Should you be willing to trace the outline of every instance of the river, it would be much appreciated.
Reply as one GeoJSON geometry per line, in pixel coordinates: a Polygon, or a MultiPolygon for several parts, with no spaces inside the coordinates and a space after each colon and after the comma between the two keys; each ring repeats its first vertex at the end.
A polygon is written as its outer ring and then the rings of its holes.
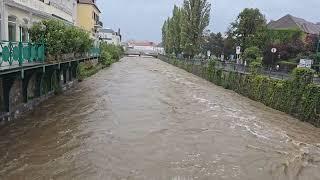
{"type": "Polygon", "coordinates": [[[64,179],[149,180],[234,180],[320,180],[320,130],[281,112],[274,110],[228,90],[224,89],[193,75],[154,58],[142,57],[125,57],[119,62],[80,83],[76,87],[46,101],[33,111],[0,129],[0,179],[64,179]]]}

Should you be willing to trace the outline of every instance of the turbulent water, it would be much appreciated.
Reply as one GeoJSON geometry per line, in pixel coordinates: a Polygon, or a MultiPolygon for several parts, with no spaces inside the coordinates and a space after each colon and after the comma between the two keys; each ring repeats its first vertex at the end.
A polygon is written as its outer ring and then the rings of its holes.
{"type": "Polygon", "coordinates": [[[67,179],[146,180],[218,180],[222,179],[231,180],[320,180],[320,129],[299,121],[287,115],[212,84],[202,79],[156,59],[150,58],[128,57],[115,64],[110,68],[102,71],[63,94],[50,99],[28,115],[0,129],[0,179],[67,179]]]}

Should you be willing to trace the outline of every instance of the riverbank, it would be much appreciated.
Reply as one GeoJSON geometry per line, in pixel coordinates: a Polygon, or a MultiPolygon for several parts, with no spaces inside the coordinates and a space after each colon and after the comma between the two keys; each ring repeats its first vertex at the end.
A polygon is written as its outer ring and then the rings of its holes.
{"type": "Polygon", "coordinates": [[[119,61],[122,57],[124,53],[124,51],[121,46],[117,46],[110,44],[102,43],[100,46],[100,50],[101,52],[99,60],[96,62],[89,61],[81,63],[78,67],[78,72],[77,74],[80,81],[95,74],[102,69],[106,68],[113,64],[114,63],[119,61]]]}
{"type": "Polygon", "coordinates": [[[320,87],[317,85],[312,83],[312,76],[307,69],[297,69],[290,79],[286,80],[279,80],[270,78],[259,74],[229,71],[215,67],[214,61],[210,64],[196,63],[193,61],[175,59],[164,56],[158,56],[161,60],[178,67],[205,79],[217,85],[222,86],[226,89],[229,89],[249,98],[262,103],[270,107],[281,111],[291,115],[301,120],[312,124],[317,127],[320,127],[320,118],[319,114],[320,110],[320,87]]]}

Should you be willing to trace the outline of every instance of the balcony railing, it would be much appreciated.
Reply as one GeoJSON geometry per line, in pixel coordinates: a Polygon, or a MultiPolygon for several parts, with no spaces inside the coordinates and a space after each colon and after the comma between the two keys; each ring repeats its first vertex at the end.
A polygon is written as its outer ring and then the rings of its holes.
{"type": "Polygon", "coordinates": [[[91,49],[89,53],[90,56],[93,57],[99,57],[100,55],[100,48],[97,48],[95,47],[91,49]]]}
{"type": "Polygon", "coordinates": [[[2,66],[4,62],[5,63],[10,66],[14,64],[19,64],[19,66],[21,66],[25,63],[37,62],[38,63],[43,63],[45,59],[45,47],[44,43],[21,42],[5,41],[0,41],[0,66],[2,66]]]}
{"type": "Polygon", "coordinates": [[[103,23],[100,21],[96,21],[95,26],[95,27],[99,27],[99,28],[103,27],[103,23]]]}

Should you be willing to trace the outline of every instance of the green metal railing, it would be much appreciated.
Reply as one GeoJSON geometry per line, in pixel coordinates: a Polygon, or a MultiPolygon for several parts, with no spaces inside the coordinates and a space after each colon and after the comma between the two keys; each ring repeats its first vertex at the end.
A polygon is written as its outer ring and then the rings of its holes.
{"type": "Polygon", "coordinates": [[[20,66],[27,62],[29,63],[32,62],[36,62],[43,63],[45,60],[45,47],[44,43],[40,43],[22,42],[2,41],[0,41],[0,66],[4,63],[2,62],[7,62],[10,66],[14,64],[15,61],[19,63],[20,66]]]}
{"type": "MultiPolygon", "coordinates": [[[[44,63],[46,58],[45,56],[46,52],[45,51],[45,47],[44,43],[21,42],[4,41],[0,41],[0,66],[2,66],[6,61],[6,65],[12,66],[13,65],[19,64],[19,66],[21,66],[26,63],[36,62],[39,63],[44,63]],[[16,62],[18,63],[13,63],[16,62]]],[[[96,57],[100,56],[100,48],[98,47],[94,47],[90,49],[89,54],[88,52],[89,57],[96,57]]]]}
{"type": "Polygon", "coordinates": [[[95,47],[91,49],[90,52],[89,51],[91,57],[98,57],[100,54],[100,48],[96,47],[95,47]]]}

